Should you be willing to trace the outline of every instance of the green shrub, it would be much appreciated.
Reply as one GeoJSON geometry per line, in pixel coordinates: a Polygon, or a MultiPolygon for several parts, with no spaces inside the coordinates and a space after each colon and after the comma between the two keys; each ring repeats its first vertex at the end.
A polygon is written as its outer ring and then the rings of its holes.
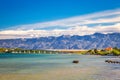
{"type": "Polygon", "coordinates": [[[120,55],[120,51],[115,49],[113,49],[112,52],[114,55],[120,55]]]}

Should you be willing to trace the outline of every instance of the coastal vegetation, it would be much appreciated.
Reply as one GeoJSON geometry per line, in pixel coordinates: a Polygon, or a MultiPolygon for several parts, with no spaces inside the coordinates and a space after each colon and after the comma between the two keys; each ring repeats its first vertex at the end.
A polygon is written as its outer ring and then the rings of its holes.
{"type": "Polygon", "coordinates": [[[84,54],[97,55],[104,55],[115,56],[119,56],[120,54],[120,49],[116,47],[113,48],[109,47],[107,48],[99,50],[97,49],[88,50],[86,54],[85,52],[84,54]]]}
{"type": "Polygon", "coordinates": [[[99,50],[101,49],[97,49],[83,50],[30,50],[18,48],[0,48],[0,53],[29,53],[27,54],[32,53],[40,53],[45,54],[43,53],[52,54],[62,54],[60,53],[68,54],[66,53],[76,54],[91,55],[101,55],[105,56],[103,55],[115,56],[119,56],[120,54],[120,49],[116,47],[113,48],[109,47],[104,49],[99,50]]]}

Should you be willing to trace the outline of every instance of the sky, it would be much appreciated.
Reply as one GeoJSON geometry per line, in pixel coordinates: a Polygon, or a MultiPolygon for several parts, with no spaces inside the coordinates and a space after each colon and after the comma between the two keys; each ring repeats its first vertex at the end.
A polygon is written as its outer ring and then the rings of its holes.
{"type": "Polygon", "coordinates": [[[92,34],[96,32],[105,33],[120,32],[120,0],[0,0],[0,39],[4,39],[23,38],[29,38],[38,37],[51,36],[70,35],[87,35],[92,34]]]}

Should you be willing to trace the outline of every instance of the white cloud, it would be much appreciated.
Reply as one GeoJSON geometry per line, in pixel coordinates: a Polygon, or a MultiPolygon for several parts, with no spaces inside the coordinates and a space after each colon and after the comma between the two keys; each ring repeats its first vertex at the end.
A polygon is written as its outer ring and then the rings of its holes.
{"type": "Polygon", "coordinates": [[[64,19],[53,21],[46,22],[33,24],[23,25],[14,26],[10,28],[7,30],[0,31],[0,39],[4,39],[8,38],[6,39],[15,38],[29,38],[36,37],[47,36],[51,36],[68,35],[85,35],[92,34],[96,32],[108,33],[115,32],[120,32],[120,9],[116,9],[114,10],[110,10],[97,13],[90,14],[81,16],[78,16],[70,18],[64,19]],[[99,24],[96,26],[90,27],[89,25],[91,24],[93,25],[95,24],[99,24]],[[109,24],[108,26],[102,24],[106,23],[109,24]],[[47,29],[50,28],[51,28],[51,30],[47,29]],[[112,25],[110,24],[113,23],[112,25]]]}
{"type": "Polygon", "coordinates": [[[90,14],[86,15],[78,16],[65,19],[58,20],[46,22],[38,23],[34,24],[30,24],[22,25],[14,26],[11,28],[10,29],[24,30],[33,29],[34,29],[49,28],[50,28],[50,27],[54,29],[55,26],[64,27],[68,27],[68,28],[72,26],[72,27],[77,26],[90,24],[99,23],[111,23],[115,22],[113,23],[118,22],[120,22],[120,9],[114,9],[116,10],[111,10],[100,12],[90,14]]]}
{"type": "Polygon", "coordinates": [[[8,38],[6,39],[14,38],[12,39],[17,38],[31,38],[36,37],[53,36],[68,35],[87,35],[92,34],[96,32],[104,33],[119,32],[120,32],[120,23],[117,23],[117,24],[109,26],[98,26],[94,27],[82,26],[78,26],[69,28],[65,30],[55,29],[57,30],[49,30],[51,31],[45,30],[18,30],[14,31],[16,30],[11,30],[1,31],[0,33],[0,37],[1,39],[5,39],[8,38]]]}

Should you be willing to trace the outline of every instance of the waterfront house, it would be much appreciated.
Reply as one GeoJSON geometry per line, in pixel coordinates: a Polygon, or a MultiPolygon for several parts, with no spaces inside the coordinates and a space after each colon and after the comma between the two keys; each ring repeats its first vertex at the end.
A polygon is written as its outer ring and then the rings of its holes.
{"type": "Polygon", "coordinates": [[[106,51],[110,51],[114,48],[110,47],[105,48],[106,51]]]}

